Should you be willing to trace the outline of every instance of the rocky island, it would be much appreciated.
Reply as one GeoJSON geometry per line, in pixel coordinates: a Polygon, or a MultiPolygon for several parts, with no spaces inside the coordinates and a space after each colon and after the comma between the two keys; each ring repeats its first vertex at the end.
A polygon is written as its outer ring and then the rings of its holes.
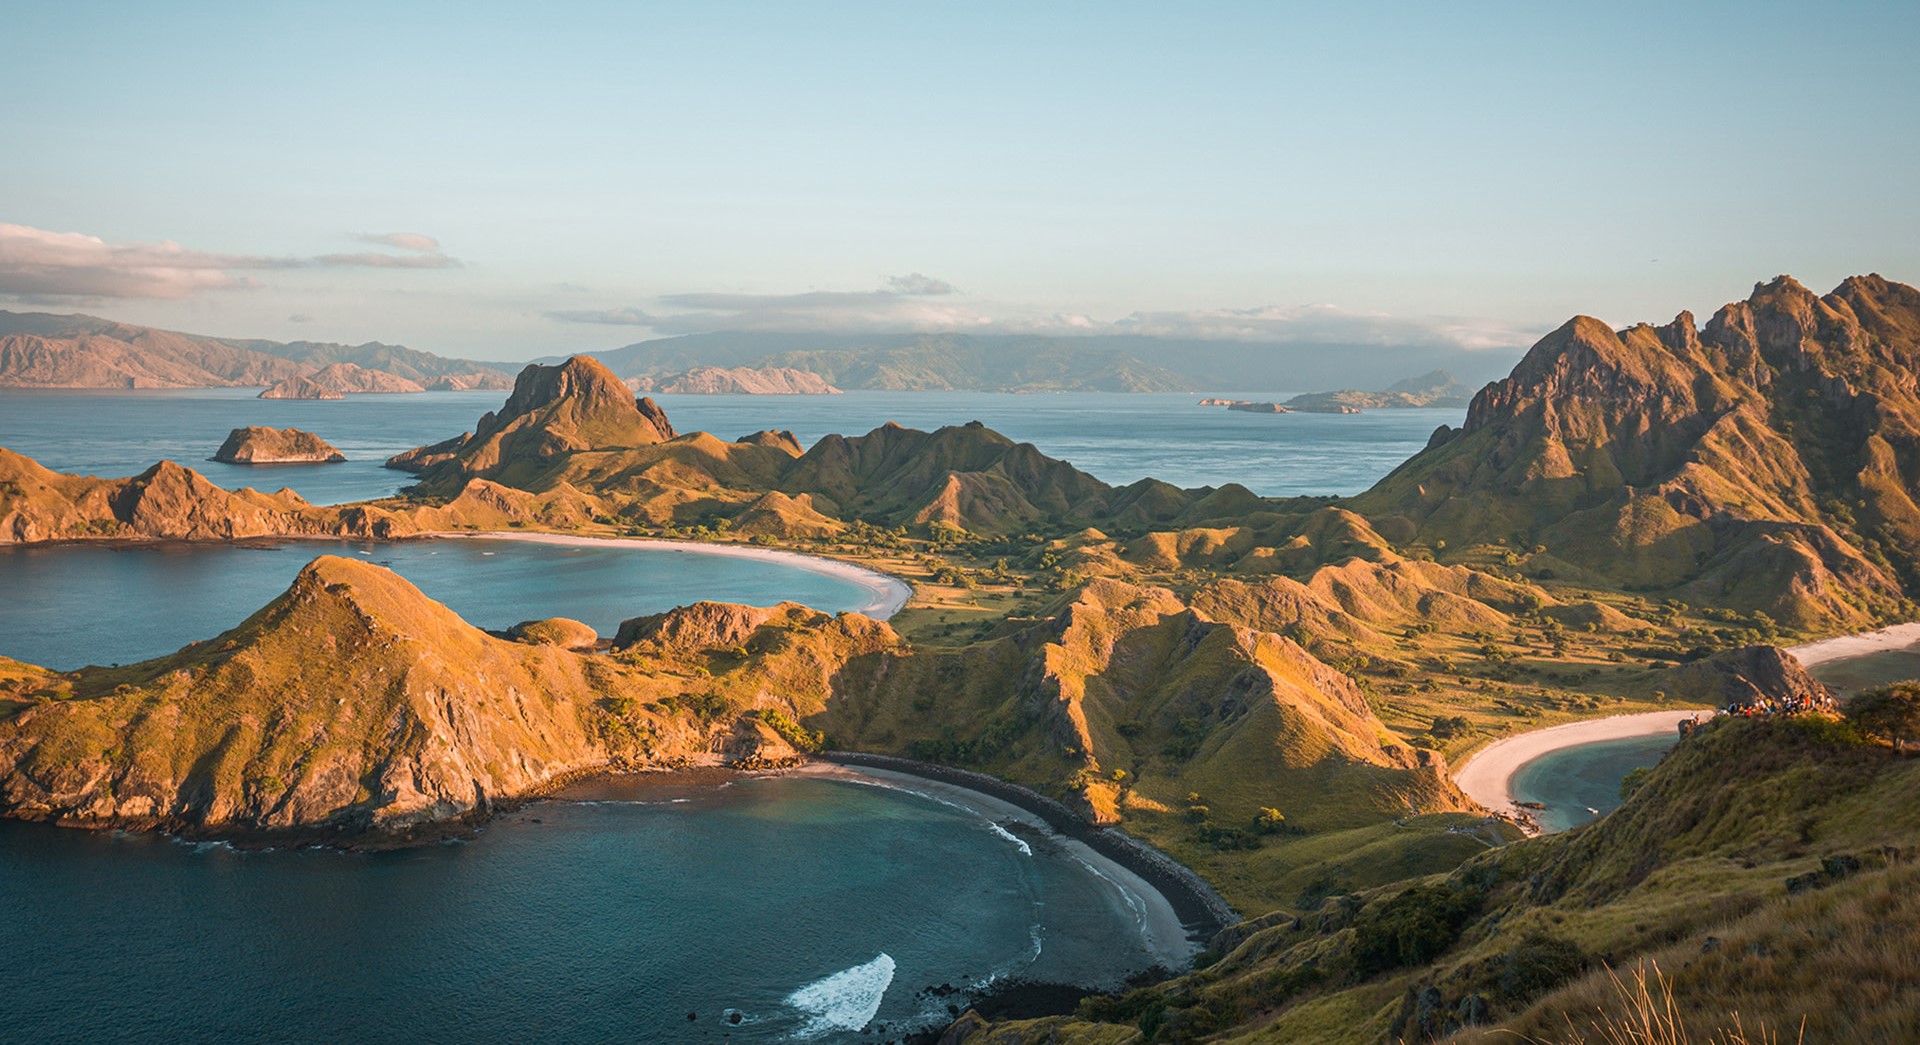
{"type": "Polygon", "coordinates": [[[243,464],[334,463],[348,460],[343,453],[313,433],[291,428],[285,429],[257,426],[249,426],[233,430],[211,459],[220,463],[243,464]]]}

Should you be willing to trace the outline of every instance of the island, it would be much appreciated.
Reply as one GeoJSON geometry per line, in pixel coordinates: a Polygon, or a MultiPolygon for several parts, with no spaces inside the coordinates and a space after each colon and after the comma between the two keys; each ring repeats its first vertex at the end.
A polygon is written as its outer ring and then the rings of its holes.
{"type": "Polygon", "coordinates": [[[1038,795],[1079,828],[1196,875],[1224,901],[1194,968],[1030,1013],[958,1012],[949,1041],[1434,1040],[1462,1032],[1545,1038],[1636,985],[1712,1030],[1737,998],[1742,1018],[1821,1040],[1899,1040],[1915,1011],[1907,928],[1920,921],[1914,870],[1920,686],[1880,686],[1842,698],[1787,647],[1912,620],[1920,590],[1919,290],[1868,274],[1820,295],[1782,276],[1712,314],[1620,328],[1580,315],[1550,333],[1396,470],[1354,497],[1259,497],[1241,486],[1183,489],[1147,478],[1118,487],[976,423],[826,436],[807,448],[775,431],[735,440],[675,428],[663,409],[592,358],[529,366],[472,429],[392,459],[417,479],[403,495],[344,507],[219,486],[174,463],[118,479],[63,474],[0,450],[0,543],[231,541],[247,537],[513,534],[677,541],[806,554],[911,581],[911,601],[875,614],[706,602],[626,620],[609,640],[554,619],[489,635],[374,561],[319,555],[268,605],[223,633],[141,664],[60,671],[0,661],[0,813],[16,818],[266,844],[393,845],[438,840],[588,774],[706,764],[758,767],[845,752],[927,772],[983,774],[1038,795]],[[1511,808],[1509,758],[1648,723],[1675,731],[1671,750],[1621,783],[1618,811],[1530,841],[1511,808]],[[1573,722],[1651,717],[1492,746],[1573,722]],[[1846,968],[1812,989],[1787,969],[1846,968]]]}
{"type": "Polygon", "coordinates": [[[417,382],[381,371],[367,369],[352,363],[339,362],[330,364],[311,373],[285,379],[262,391],[258,398],[267,399],[338,399],[350,394],[396,394],[425,392],[426,387],[417,382]]]}
{"type": "Polygon", "coordinates": [[[291,428],[281,429],[258,426],[235,428],[211,459],[221,463],[242,464],[336,463],[348,460],[343,453],[313,433],[291,428]]]}

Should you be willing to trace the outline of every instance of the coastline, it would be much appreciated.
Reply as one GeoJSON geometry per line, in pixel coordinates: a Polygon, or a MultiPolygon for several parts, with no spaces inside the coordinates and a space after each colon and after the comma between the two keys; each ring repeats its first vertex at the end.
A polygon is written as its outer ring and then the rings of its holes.
{"type": "Polygon", "coordinates": [[[879,620],[887,620],[904,608],[914,591],[907,582],[874,569],[841,560],[789,550],[709,542],[663,540],[655,538],[605,537],[538,532],[496,531],[430,531],[397,540],[432,539],[502,540],[580,547],[620,546],[641,547],[686,554],[731,557],[773,563],[847,581],[869,592],[869,602],[851,611],[879,620]]]}
{"type": "Polygon", "coordinates": [[[1697,715],[1712,715],[1710,708],[1628,714],[1566,723],[1504,738],[1471,755],[1453,774],[1456,785],[1469,797],[1492,812],[1525,823],[1525,811],[1517,807],[1511,784],[1524,765],[1551,753],[1595,742],[1655,736],[1676,732],[1679,723],[1697,715]]]}
{"type": "MultiPolygon", "coordinates": [[[[816,754],[809,765],[825,764],[868,773],[888,773],[917,782],[928,782],[966,792],[1017,812],[1023,820],[1045,828],[1063,840],[1086,847],[1086,854],[1134,879],[1168,904],[1189,941],[1201,946],[1222,929],[1243,920],[1197,873],[1118,828],[1095,827],[1060,803],[1027,788],[984,774],[887,755],[835,751],[816,754]]],[[[814,769],[815,774],[830,775],[830,770],[814,769]]]]}
{"type": "Polygon", "coordinates": [[[1920,622],[1909,622],[1862,633],[1834,637],[1788,648],[1787,652],[1794,656],[1806,668],[1882,653],[1909,651],[1920,644],[1920,622]]]}

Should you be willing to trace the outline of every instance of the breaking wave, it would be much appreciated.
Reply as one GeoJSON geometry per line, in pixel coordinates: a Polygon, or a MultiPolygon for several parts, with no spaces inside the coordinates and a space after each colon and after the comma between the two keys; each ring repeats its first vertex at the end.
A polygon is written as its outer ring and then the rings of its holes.
{"type": "Polygon", "coordinates": [[[838,972],[800,988],[788,996],[786,1003],[806,1014],[806,1021],[798,1034],[803,1038],[815,1038],[836,1032],[857,1032],[872,1022],[895,975],[895,961],[884,952],[869,962],[838,972]]]}
{"type": "Polygon", "coordinates": [[[1034,854],[1028,843],[1014,835],[997,823],[988,820],[988,827],[996,834],[1017,846],[1024,855],[1030,857],[1034,854]]]}

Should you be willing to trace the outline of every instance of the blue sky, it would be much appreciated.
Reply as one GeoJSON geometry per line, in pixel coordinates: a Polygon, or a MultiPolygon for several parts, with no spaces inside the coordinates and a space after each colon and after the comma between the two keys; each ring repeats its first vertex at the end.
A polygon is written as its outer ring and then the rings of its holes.
{"type": "Polygon", "coordinates": [[[1920,3],[1877,4],[1406,4],[1347,11],[1295,4],[688,4],[682,5],[12,4],[1,7],[0,122],[8,147],[0,178],[0,307],[87,312],[218,335],[403,342],[443,353],[511,359],[712,328],[1131,331],[1286,340],[1517,345],[1579,311],[1619,324],[1709,309],[1784,271],[1823,291],[1855,271],[1920,281],[1920,67],[1907,51],[1920,33],[1920,3]]]}

